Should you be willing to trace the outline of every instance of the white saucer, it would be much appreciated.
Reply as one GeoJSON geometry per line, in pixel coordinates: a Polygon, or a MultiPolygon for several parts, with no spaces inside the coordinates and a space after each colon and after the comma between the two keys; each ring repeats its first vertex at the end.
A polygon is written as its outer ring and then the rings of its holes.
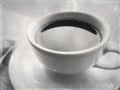
{"type": "Polygon", "coordinates": [[[27,41],[26,41],[19,45],[18,45],[11,58],[9,66],[9,73],[11,81],[15,89],[18,90],[24,89],[27,90],[27,89],[32,90],[69,90],[73,90],[73,88],[79,90],[90,90],[90,88],[93,90],[112,90],[118,88],[118,87],[120,84],[120,79],[119,74],[120,76],[120,70],[113,70],[115,71],[109,70],[105,70],[96,68],[92,68],[85,72],[75,75],[63,75],[52,72],[45,69],[43,65],[42,65],[34,54],[31,48],[31,47],[27,41]]]}

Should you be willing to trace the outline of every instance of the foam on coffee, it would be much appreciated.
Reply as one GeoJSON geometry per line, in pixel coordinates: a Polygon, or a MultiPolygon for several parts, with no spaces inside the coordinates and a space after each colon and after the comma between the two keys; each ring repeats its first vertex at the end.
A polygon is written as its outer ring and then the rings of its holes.
{"type": "Polygon", "coordinates": [[[58,51],[78,51],[87,49],[92,47],[98,44],[101,40],[101,36],[98,30],[93,26],[85,22],[76,20],[58,20],[60,21],[55,21],[47,24],[41,29],[43,30],[38,30],[37,34],[36,35],[36,42],[40,45],[41,45],[46,48],[58,51]]]}

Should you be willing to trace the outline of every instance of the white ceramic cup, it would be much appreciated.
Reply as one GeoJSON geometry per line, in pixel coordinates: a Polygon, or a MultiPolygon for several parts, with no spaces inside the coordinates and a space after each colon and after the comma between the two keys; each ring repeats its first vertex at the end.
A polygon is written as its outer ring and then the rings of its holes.
{"type": "MultiPolygon", "coordinates": [[[[110,31],[109,27],[104,20],[100,19],[100,18],[93,15],[87,14],[88,13],[72,12],[58,12],[60,13],[55,13],[45,16],[46,17],[41,17],[41,19],[35,22],[30,26],[28,31],[27,33],[28,41],[29,41],[37,56],[41,63],[48,69],[59,73],[66,74],[74,74],[79,73],[88,69],[91,67],[95,66],[95,64],[96,62],[105,50],[103,49],[105,48],[107,43],[110,38],[110,31]],[[62,51],[57,51],[46,48],[43,46],[37,43],[36,42],[35,38],[38,31],[38,30],[42,30],[42,27],[48,23],[51,22],[59,20],[63,20],[66,19],[75,19],[83,21],[88,23],[94,26],[98,29],[102,36],[102,39],[100,43],[88,49],[75,51],[66,52],[62,51]]],[[[120,67],[114,67],[115,69],[120,67]]],[[[114,51],[113,49],[112,51],[114,51]]],[[[104,66],[103,68],[105,68],[104,66]]]]}

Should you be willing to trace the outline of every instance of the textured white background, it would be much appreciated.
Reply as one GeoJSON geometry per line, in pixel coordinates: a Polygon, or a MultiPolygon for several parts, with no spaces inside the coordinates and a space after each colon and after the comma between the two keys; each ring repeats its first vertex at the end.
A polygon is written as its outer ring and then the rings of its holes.
{"type": "Polygon", "coordinates": [[[72,11],[85,12],[89,13],[94,14],[101,17],[107,21],[105,22],[108,22],[111,28],[112,32],[112,36],[111,40],[112,40],[117,43],[120,42],[119,35],[118,35],[120,32],[119,25],[120,27],[120,1],[118,0],[4,0],[3,9],[3,30],[3,38],[11,38],[17,40],[19,40],[25,38],[25,33],[26,29],[31,22],[39,18],[43,18],[41,17],[43,16],[50,13],[64,11],[72,11]]]}
{"type": "MultiPolygon", "coordinates": [[[[0,23],[0,42],[5,39],[10,39],[14,40],[18,43],[22,42],[26,37],[25,33],[27,29],[27,28],[31,23],[37,19],[41,18],[45,15],[50,13],[64,11],[72,11],[85,12],[89,13],[94,14],[103,18],[109,25],[111,29],[112,33],[111,38],[109,42],[110,45],[114,47],[114,45],[117,50],[120,50],[120,1],[118,0],[2,0],[4,1],[0,1],[0,21],[3,21],[1,22],[0,23]]],[[[120,60],[120,55],[115,55],[116,59],[120,60]]]]}

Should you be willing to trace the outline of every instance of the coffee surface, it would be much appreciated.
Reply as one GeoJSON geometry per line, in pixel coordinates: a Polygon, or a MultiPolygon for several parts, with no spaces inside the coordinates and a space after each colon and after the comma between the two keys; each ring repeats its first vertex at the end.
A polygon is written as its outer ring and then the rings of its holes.
{"type": "Polygon", "coordinates": [[[91,26],[88,26],[88,24],[76,21],[72,21],[68,20],[68,21],[66,20],[65,22],[60,21],[52,23],[43,28],[43,30],[42,31],[38,30],[38,32],[36,36],[36,42],[40,45],[41,45],[46,48],[58,51],[78,51],[87,49],[92,47],[98,44],[99,43],[100,43],[101,38],[100,34],[96,29],[91,26]]]}

